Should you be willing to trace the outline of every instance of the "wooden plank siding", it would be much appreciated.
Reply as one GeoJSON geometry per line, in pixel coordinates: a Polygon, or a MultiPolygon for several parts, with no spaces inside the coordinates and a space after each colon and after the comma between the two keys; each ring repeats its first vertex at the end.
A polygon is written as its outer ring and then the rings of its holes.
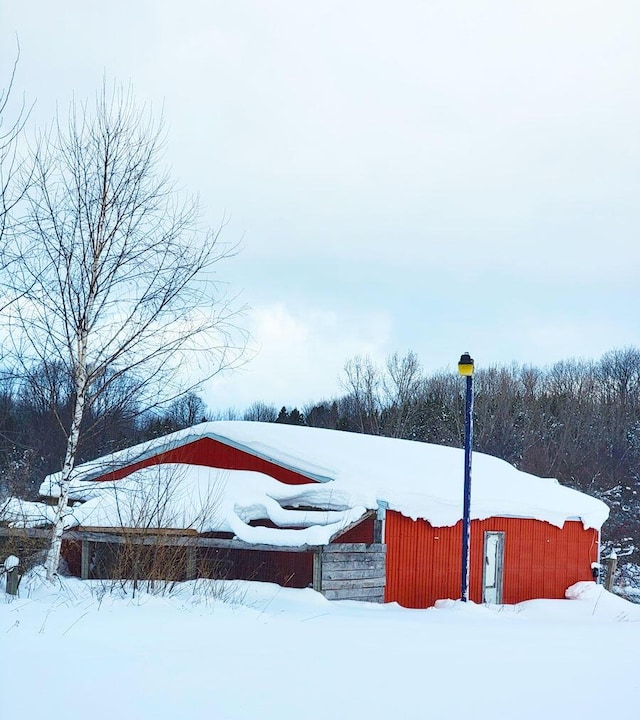
{"type": "Polygon", "coordinates": [[[362,600],[372,602],[384,602],[384,596],[386,580],[386,545],[379,543],[340,543],[325,546],[314,557],[314,588],[331,600],[362,600]]]}

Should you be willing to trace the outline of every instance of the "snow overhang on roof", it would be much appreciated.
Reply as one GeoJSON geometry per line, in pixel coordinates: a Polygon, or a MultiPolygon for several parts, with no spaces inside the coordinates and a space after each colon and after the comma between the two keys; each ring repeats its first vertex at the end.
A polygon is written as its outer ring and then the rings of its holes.
{"type": "MultiPolygon", "coordinates": [[[[184,464],[158,464],[139,470],[120,480],[101,482],[85,482],[82,487],[83,503],[70,508],[65,521],[65,527],[172,529],[193,530],[200,532],[232,532],[235,537],[248,543],[295,547],[326,544],[367,515],[367,507],[349,505],[350,498],[328,490],[328,484],[287,485],[261,473],[235,470],[227,470],[184,464]],[[275,527],[251,526],[252,520],[269,520],[275,527]]],[[[14,510],[41,523],[45,517],[53,519],[53,508],[40,503],[38,508],[22,506],[14,510]]]]}
{"type": "MultiPolygon", "coordinates": [[[[435,526],[452,526],[460,520],[462,512],[463,451],[438,445],[330,430],[259,422],[219,421],[199,425],[134,447],[78,467],[74,472],[71,497],[86,499],[95,483],[85,481],[116,468],[135,463],[179,446],[207,437],[295,471],[321,483],[304,486],[306,492],[317,495],[316,507],[364,508],[376,509],[381,502],[413,519],[424,518],[435,526]]],[[[555,479],[538,477],[519,471],[505,461],[480,453],[473,453],[471,518],[482,519],[494,516],[516,516],[543,520],[560,527],[570,518],[579,518],[585,527],[601,528],[610,511],[604,503],[585,494],[560,485],[555,479]]],[[[58,474],[45,479],[40,490],[44,496],[56,496],[58,474]]],[[[236,482],[248,482],[236,471],[230,471],[236,482]]],[[[295,489],[270,479],[290,492],[295,489]]],[[[307,497],[299,502],[312,504],[307,497]]]]}

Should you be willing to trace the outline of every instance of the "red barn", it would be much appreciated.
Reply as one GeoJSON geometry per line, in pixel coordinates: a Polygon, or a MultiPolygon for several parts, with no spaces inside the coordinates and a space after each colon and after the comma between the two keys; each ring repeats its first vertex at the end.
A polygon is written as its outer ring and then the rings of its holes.
{"type": "MultiPolygon", "coordinates": [[[[335,561],[347,545],[358,551],[387,546],[383,571],[384,600],[418,608],[433,605],[437,599],[460,597],[463,451],[416,442],[280,424],[241,422],[213,422],[202,424],[77,467],[71,496],[85,503],[74,511],[80,525],[105,528],[122,524],[109,518],[105,493],[95,493],[96,487],[117,487],[146,472],[145,468],[185,467],[202,474],[204,468],[214,468],[227,484],[216,523],[196,527],[199,536],[236,537],[245,544],[234,553],[235,575],[249,579],[269,580],[301,587],[314,584],[319,565],[305,548],[324,546],[325,594],[331,598],[331,582],[345,573],[335,561]]],[[[545,479],[523,473],[497,458],[474,452],[472,469],[470,599],[476,602],[513,603],[535,598],[563,598],[566,588],[579,581],[592,580],[592,568],[599,559],[599,529],[609,513],[603,502],[545,479]]],[[[362,578],[362,595],[355,591],[350,597],[367,597],[364,559],[349,553],[351,586],[362,578]]],[[[182,510],[175,518],[158,522],[179,530],[193,529],[182,510]]],[[[54,497],[56,476],[48,477],[41,486],[41,494],[54,497]]],[[[193,502],[195,490],[185,491],[193,502]]]]}

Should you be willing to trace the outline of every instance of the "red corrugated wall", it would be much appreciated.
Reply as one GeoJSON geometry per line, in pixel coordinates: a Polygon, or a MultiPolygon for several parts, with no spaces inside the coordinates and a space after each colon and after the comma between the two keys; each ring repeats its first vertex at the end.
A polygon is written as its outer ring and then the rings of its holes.
{"type": "Polygon", "coordinates": [[[254,471],[264,473],[286,484],[305,484],[313,481],[303,475],[214,440],[205,437],[165,452],[105,474],[95,480],[108,481],[120,479],[139,469],[161,463],[181,463],[226,469],[254,471]]]}
{"type": "MultiPolygon", "coordinates": [[[[501,531],[505,533],[503,584],[503,603],[510,604],[534,598],[563,598],[566,588],[578,581],[592,580],[591,563],[598,560],[598,532],[593,529],[585,530],[579,521],[567,521],[562,529],[541,521],[515,518],[493,518],[482,521],[473,521],[471,525],[470,582],[470,600],[481,602],[485,531],[501,531]]],[[[387,582],[385,600],[416,608],[432,606],[437,599],[460,598],[461,550],[461,522],[453,527],[434,528],[424,520],[414,521],[390,510],[387,514],[385,534],[387,546],[387,582]]]]}

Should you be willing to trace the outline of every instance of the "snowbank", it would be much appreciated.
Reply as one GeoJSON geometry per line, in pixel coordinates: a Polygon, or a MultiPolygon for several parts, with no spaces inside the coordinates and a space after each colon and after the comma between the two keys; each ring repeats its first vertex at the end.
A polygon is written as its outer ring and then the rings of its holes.
{"type": "Polygon", "coordinates": [[[93,720],[111,720],[119,713],[131,718],[188,718],[192,720],[253,720],[260,718],[323,720],[330,718],[472,718],[476,720],[509,720],[633,718],[637,713],[637,649],[640,642],[640,623],[633,621],[631,603],[623,605],[629,622],[619,613],[603,614],[611,598],[604,594],[593,615],[593,605],[585,599],[547,601],[545,605],[502,607],[491,613],[481,606],[454,604],[440,609],[408,610],[395,605],[329,601],[311,589],[297,590],[264,583],[237,582],[230,589],[232,603],[222,603],[217,580],[178,584],[170,595],[152,596],[138,589],[135,597],[107,591],[102,582],[62,578],[53,586],[31,572],[22,582],[19,597],[4,601],[0,593],[0,630],[2,634],[2,717],[65,720],[73,713],[90,715],[93,720]],[[614,692],[600,692],[603,676],[615,676],[614,692]],[[318,678],[322,678],[328,691],[318,694],[318,678]],[[60,692],[62,671],[70,690],[60,692]],[[460,658],[470,660],[461,675],[460,658]]]}

